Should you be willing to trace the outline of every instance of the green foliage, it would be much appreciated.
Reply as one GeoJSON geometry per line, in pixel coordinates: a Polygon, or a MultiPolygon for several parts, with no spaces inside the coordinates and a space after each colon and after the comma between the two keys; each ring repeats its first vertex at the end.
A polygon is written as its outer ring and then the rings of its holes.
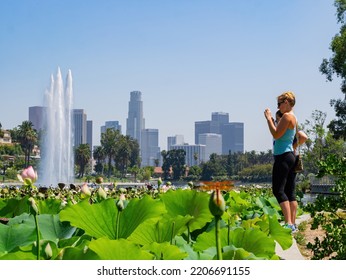
{"type": "Polygon", "coordinates": [[[171,179],[178,180],[182,177],[184,176],[186,166],[185,163],[185,157],[186,153],[184,150],[180,149],[174,149],[167,152],[168,151],[162,151],[161,153],[163,160],[162,170],[163,170],[165,179],[171,179]],[[171,173],[172,170],[172,175],[171,173]]]}
{"type": "Polygon", "coordinates": [[[332,131],[333,135],[336,139],[341,139],[346,140],[346,66],[346,23],[345,19],[346,15],[346,0],[335,0],[334,4],[337,9],[337,20],[341,25],[339,33],[334,36],[330,44],[330,48],[332,52],[332,57],[328,59],[323,59],[323,60],[320,66],[320,72],[325,75],[328,81],[332,81],[334,75],[341,79],[341,91],[345,97],[342,99],[331,99],[331,106],[333,106],[336,114],[336,119],[332,120],[328,127],[332,131]]]}
{"type": "Polygon", "coordinates": [[[346,158],[331,154],[323,161],[319,162],[320,171],[318,175],[320,176],[331,175],[335,177],[335,186],[334,190],[340,194],[335,197],[319,197],[313,205],[308,205],[306,209],[314,216],[312,227],[314,230],[320,226],[325,230],[326,235],[323,240],[315,239],[314,244],[310,243],[308,244],[308,248],[312,250],[314,254],[313,259],[346,259],[346,222],[345,215],[341,215],[345,211],[346,199],[346,158]]]}
{"type": "Polygon", "coordinates": [[[194,191],[186,191],[181,189],[177,189],[176,191],[171,190],[161,195],[160,198],[163,202],[167,210],[169,216],[173,218],[179,216],[190,216],[191,218],[186,225],[191,232],[195,230],[203,227],[212,220],[212,216],[209,210],[208,206],[209,200],[209,196],[207,193],[194,191]]]}
{"type": "MultiPolygon", "coordinates": [[[[22,189],[17,190],[7,189],[6,198],[0,199],[0,217],[8,217],[8,224],[0,224],[0,259],[43,259],[82,260],[145,259],[170,260],[193,259],[216,259],[216,241],[214,231],[216,225],[209,210],[208,204],[210,195],[205,192],[186,189],[171,190],[158,196],[151,192],[137,191],[125,191],[128,198],[121,212],[116,206],[120,194],[116,190],[107,193],[107,199],[99,200],[92,196],[83,200],[79,192],[72,193],[64,189],[49,190],[43,195],[32,190],[28,197],[28,190],[22,189]],[[33,216],[28,205],[29,198],[37,204],[39,214],[33,216]],[[68,203],[61,203],[64,199],[68,203]]],[[[271,205],[276,206],[268,196],[262,197],[260,191],[252,193],[243,191],[239,192],[230,191],[225,193],[227,208],[220,221],[221,254],[223,259],[278,259],[275,253],[275,240],[284,248],[288,248],[292,239],[291,234],[281,227],[278,220],[277,210],[270,209],[271,205]]]]}

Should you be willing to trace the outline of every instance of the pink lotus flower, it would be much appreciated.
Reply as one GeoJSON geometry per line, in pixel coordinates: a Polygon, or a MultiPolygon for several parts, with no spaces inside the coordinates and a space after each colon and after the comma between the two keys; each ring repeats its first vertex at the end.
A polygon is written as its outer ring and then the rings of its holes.
{"type": "Polygon", "coordinates": [[[33,168],[32,166],[27,167],[29,168],[24,169],[20,175],[18,173],[17,175],[18,179],[22,182],[27,185],[31,185],[36,181],[38,177],[37,173],[33,168]]]}

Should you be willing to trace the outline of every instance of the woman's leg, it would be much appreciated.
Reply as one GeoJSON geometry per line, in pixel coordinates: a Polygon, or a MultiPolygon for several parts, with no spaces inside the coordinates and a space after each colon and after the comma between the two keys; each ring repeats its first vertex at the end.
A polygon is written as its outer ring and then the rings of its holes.
{"type": "Polygon", "coordinates": [[[291,218],[291,222],[294,226],[295,223],[297,210],[298,205],[297,201],[291,201],[289,202],[290,212],[291,218]]]}
{"type": "Polygon", "coordinates": [[[293,178],[289,176],[295,160],[293,153],[286,153],[275,157],[275,161],[273,167],[272,185],[273,193],[280,205],[282,212],[284,216],[285,223],[292,224],[292,217],[290,203],[290,197],[287,196],[287,186],[290,185],[292,189],[291,182],[287,182],[293,178]]]}
{"type": "Polygon", "coordinates": [[[292,224],[292,220],[291,219],[292,215],[291,211],[290,202],[288,201],[283,201],[285,202],[281,202],[280,205],[282,211],[284,216],[284,219],[286,224],[292,224]]]}

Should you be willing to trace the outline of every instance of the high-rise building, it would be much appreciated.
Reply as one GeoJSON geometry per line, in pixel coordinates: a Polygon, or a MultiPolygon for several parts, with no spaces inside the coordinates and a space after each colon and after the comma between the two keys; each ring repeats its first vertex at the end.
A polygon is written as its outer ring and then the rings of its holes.
{"type": "Polygon", "coordinates": [[[159,165],[161,161],[161,157],[159,143],[159,133],[158,129],[144,129],[142,130],[141,141],[142,143],[141,148],[141,152],[142,166],[156,166],[156,161],[158,160],[159,165]]]}
{"type": "Polygon", "coordinates": [[[199,135],[205,133],[217,133],[214,131],[212,132],[212,130],[211,121],[196,121],[195,124],[195,144],[199,144],[199,135]]]}
{"type": "Polygon", "coordinates": [[[182,135],[174,135],[176,136],[171,136],[167,137],[167,151],[171,150],[171,146],[174,145],[183,145],[184,143],[184,136],[182,135]]]}
{"type": "Polygon", "coordinates": [[[106,121],[104,126],[101,126],[101,134],[106,132],[106,131],[108,128],[116,130],[119,130],[120,133],[122,133],[122,128],[119,122],[120,121],[106,121]]]}
{"type": "Polygon", "coordinates": [[[84,144],[87,143],[87,116],[83,109],[73,109],[73,113],[74,131],[74,147],[78,147],[80,144],[84,144]]]}
{"type": "Polygon", "coordinates": [[[33,124],[33,128],[37,130],[38,131],[43,130],[44,126],[44,115],[46,111],[46,107],[38,106],[31,106],[33,107],[29,107],[29,121],[33,124]]]}
{"type": "Polygon", "coordinates": [[[87,120],[87,144],[89,145],[91,154],[91,157],[93,157],[93,139],[92,141],[93,135],[93,121],[91,120],[87,120]]]}
{"type": "Polygon", "coordinates": [[[222,133],[223,141],[222,153],[224,154],[228,154],[229,152],[234,153],[235,153],[239,152],[244,153],[244,123],[238,122],[231,122],[229,123],[224,125],[222,133]]]}
{"type": "Polygon", "coordinates": [[[172,151],[174,149],[180,149],[184,150],[186,154],[185,158],[187,167],[188,166],[192,166],[201,164],[201,163],[206,161],[205,156],[205,150],[206,146],[204,145],[199,144],[193,145],[183,144],[185,145],[172,145],[171,147],[172,151]]]}
{"type": "Polygon", "coordinates": [[[202,133],[204,134],[199,134],[199,142],[200,144],[205,145],[205,154],[204,158],[208,161],[210,157],[210,155],[214,153],[218,155],[221,155],[222,153],[222,136],[221,134],[211,133],[202,133]]]}
{"type": "Polygon", "coordinates": [[[134,91],[130,92],[130,97],[128,114],[126,131],[126,135],[128,135],[137,140],[141,148],[141,131],[146,128],[145,127],[145,120],[143,116],[143,102],[141,99],[142,92],[138,91],[134,91]]]}
{"type": "Polygon", "coordinates": [[[228,154],[230,150],[233,154],[233,152],[244,152],[244,124],[242,123],[229,122],[229,114],[221,112],[213,112],[211,121],[199,121],[195,122],[195,144],[202,144],[198,135],[208,133],[220,134],[222,137],[222,154],[228,154]]]}

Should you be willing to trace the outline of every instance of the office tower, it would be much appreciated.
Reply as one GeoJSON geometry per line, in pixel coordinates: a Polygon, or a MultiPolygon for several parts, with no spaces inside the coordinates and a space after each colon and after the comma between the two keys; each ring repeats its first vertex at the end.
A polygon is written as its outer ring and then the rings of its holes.
{"type": "Polygon", "coordinates": [[[156,166],[155,162],[158,160],[159,165],[161,161],[161,157],[159,145],[159,133],[158,129],[143,129],[141,135],[141,139],[142,144],[141,147],[141,151],[142,167],[145,166],[156,166]]]}
{"type": "Polygon", "coordinates": [[[85,114],[83,109],[73,109],[73,113],[74,133],[74,147],[78,147],[80,144],[84,144],[87,143],[87,115],[85,114]]]}
{"type": "Polygon", "coordinates": [[[199,135],[205,133],[212,133],[211,130],[211,121],[196,121],[195,124],[195,144],[199,144],[199,135]]]}
{"type": "Polygon", "coordinates": [[[221,155],[222,153],[222,136],[221,134],[211,133],[202,133],[204,134],[199,134],[199,143],[206,146],[205,149],[205,154],[204,158],[205,158],[207,162],[210,158],[210,155],[214,153],[218,155],[221,155]]]}
{"type": "Polygon", "coordinates": [[[37,130],[38,131],[43,130],[44,126],[44,115],[46,111],[46,108],[41,106],[31,106],[33,107],[29,107],[29,121],[33,124],[33,128],[37,130]]]}
{"type": "Polygon", "coordinates": [[[228,113],[220,112],[212,112],[212,122],[218,123],[220,125],[229,123],[229,115],[228,113]]]}
{"type": "Polygon", "coordinates": [[[143,103],[141,99],[142,92],[138,91],[133,91],[131,92],[130,93],[130,97],[128,114],[126,131],[126,135],[128,135],[137,140],[141,148],[141,133],[142,129],[145,129],[145,121],[143,117],[143,103]]]}
{"type": "Polygon", "coordinates": [[[122,133],[122,128],[119,122],[120,121],[106,121],[104,126],[101,126],[101,134],[106,132],[106,131],[108,128],[116,130],[119,130],[120,133],[122,133]]]}
{"type": "Polygon", "coordinates": [[[205,145],[198,144],[194,145],[191,145],[186,144],[182,145],[172,145],[171,147],[172,151],[174,149],[180,149],[184,150],[186,154],[185,159],[187,167],[188,166],[192,166],[201,164],[201,163],[206,161],[205,156],[205,145]]]}
{"type": "Polygon", "coordinates": [[[89,145],[91,154],[91,159],[93,156],[92,152],[93,150],[93,143],[92,139],[93,135],[93,121],[91,120],[87,120],[87,144],[89,145]]]}
{"type": "Polygon", "coordinates": [[[223,149],[222,153],[224,154],[228,154],[229,152],[234,153],[235,153],[239,152],[244,153],[244,123],[238,122],[231,122],[229,123],[224,125],[222,134],[223,140],[223,149]]]}
{"type": "Polygon", "coordinates": [[[199,137],[200,134],[209,133],[220,134],[222,137],[222,154],[227,155],[229,151],[234,152],[244,152],[244,123],[239,123],[229,122],[229,114],[221,112],[213,112],[211,121],[199,121],[195,122],[195,144],[201,144],[199,137]]]}
{"type": "Polygon", "coordinates": [[[176,136],[171,136],[167,137],[167,151],[171,150],[171,146],[174,145],[183,145],[184,143],[184,136],[182,135],[174,135],[176,136]]]}

